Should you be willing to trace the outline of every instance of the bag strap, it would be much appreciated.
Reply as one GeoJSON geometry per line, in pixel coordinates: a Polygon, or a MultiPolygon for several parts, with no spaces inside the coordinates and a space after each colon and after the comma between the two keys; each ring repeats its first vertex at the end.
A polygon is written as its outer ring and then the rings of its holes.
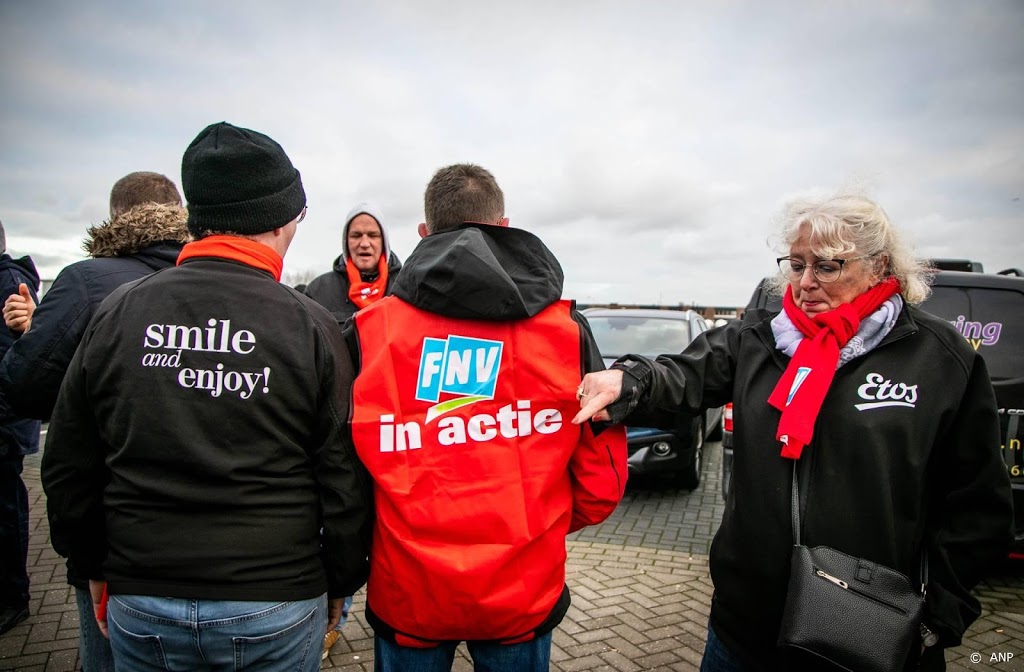
{"type": "Polygon", "coordinates": [[[797,470],[798,460],[793,460],[792,475],[791,502],[791,520],[792,522],[794,545],[800,545],[800,532],[801,524],[799,506],[799,496],[797,470]]]}
{"type": "MultiPolygon", "coordinates": [[[[797,469],[798,460],[793,460],[792,475],[791,502],[791,519],[792,523],[794,544],[799,546],[801,542],[800,537],[801,522],[799,504],[799,493],[797,469]]],[[[926,548],[921,548],[921,555],[920,571],[921,589],[921,595],[923,599],[927,593],[928,575],[928,554],[926,548]]]]}

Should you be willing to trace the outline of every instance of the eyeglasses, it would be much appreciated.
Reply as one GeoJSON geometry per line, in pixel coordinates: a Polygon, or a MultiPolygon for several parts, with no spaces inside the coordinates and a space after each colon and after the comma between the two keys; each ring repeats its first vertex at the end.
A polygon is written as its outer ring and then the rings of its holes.
{"type": "MultiPolygon", "coordinates": [[[[839,279],[845,264],[850,261],[868,258],[872,255],[866,255],[857,257],[842,259],[820,260],[810,265],[814,276],[820,283],[830,283],[839,279]]],[[[789,257],[779,257],[776,262],[785,277],[792,282],[797,282],[801,280],[808,265],[803,260],[789,257]]]]}
{"type": "Polygon", "coordinates": [[[295,221],[299,223],[303,221],[307,213],[308,205],[304,205],[303,209],[300,212],[298,216],[295,221]]]}

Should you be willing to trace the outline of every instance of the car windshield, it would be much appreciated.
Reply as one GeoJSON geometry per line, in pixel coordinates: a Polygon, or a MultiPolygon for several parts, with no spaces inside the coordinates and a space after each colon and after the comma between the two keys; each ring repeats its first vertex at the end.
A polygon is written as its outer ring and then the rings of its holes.
{"type": "Polygon", "coordinates": [[[689,325],[687,320],[634,316],[591,316],[587,315],[594,336],[603,357],[608,358],[617,358],[629,353],[652,357],[661,354],[681,352],[690,343],[689,325]]]}

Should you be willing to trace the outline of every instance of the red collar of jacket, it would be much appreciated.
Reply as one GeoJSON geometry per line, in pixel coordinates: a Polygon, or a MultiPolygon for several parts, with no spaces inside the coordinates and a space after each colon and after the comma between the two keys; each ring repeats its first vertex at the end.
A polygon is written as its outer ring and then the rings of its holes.
{"type": "Polygon", "coordinates": [[[204,257],[223,258],[239,262],[269,273],[280,282],[284,259],[274,250],[266,245],[244,238],[227,235],[212,235],[185,245],[178,257],[177,266],[189,259],[204,257]]]}

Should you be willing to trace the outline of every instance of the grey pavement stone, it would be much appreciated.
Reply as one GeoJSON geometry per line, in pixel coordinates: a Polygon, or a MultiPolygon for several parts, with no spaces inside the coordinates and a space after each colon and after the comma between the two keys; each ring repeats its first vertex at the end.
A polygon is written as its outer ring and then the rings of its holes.
{"type": "MultiPolygon", "coordinates": [[[[665,487],[653,482],[633,481],[622,503],[607,521],[569,536],[566,573],[574,603],[553,637],[551,669],[559,672],[586,671],[633,672],[643,670],[694,672],[699,668],[713,587],[708,574],[707,553],[724,506],[719,493],[720,443],[708,444],[703,484],[693,492],[665,487]]],[[[45,499],[38,478],[39,457],[26,459],[25,478],[31,501],[29,569],[32,580],[31,618],[0,637],[0,671],[55,672],[77,669],[78,616],[73,593],[64,582],[64,562],[50,547],[45,514],[45,499]]],[[[963,672],[1024,670],[1024,563],[1000,568],[975,590],[983,605],[983,615],[966,634],[963,645],[947,652],[948,668],[963,672]],[[1013,653],[1015,658],[993,662],[992,656],[1013,653]],[[970,654],[977,653],[981,662],[971,663],[970,654]]],[[[373,633],[364,620],[365,592],[357,593],[344,634],[323,667],[348,672],[370,672],[373,668],[373,633]]],[[[458,650],[453,670],[473,670],[464,644],[458,650]]]]}

